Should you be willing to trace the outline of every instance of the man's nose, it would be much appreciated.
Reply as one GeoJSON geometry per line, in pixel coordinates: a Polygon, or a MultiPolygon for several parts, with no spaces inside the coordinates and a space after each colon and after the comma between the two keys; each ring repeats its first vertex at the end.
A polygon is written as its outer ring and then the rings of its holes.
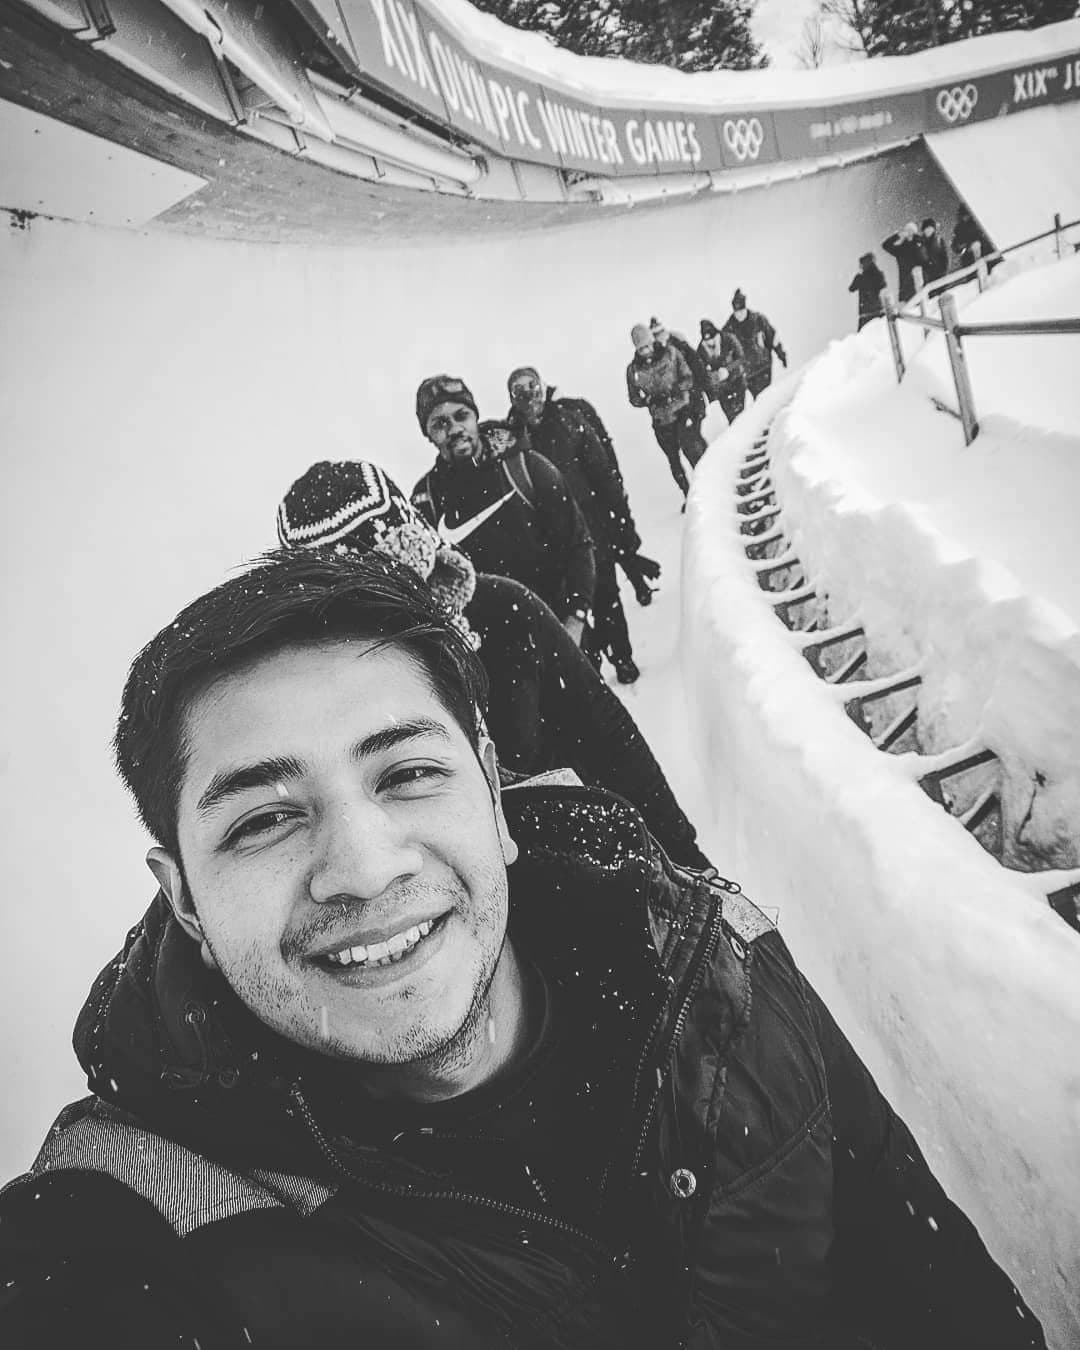
{"type": "Polygon", "coordinates": [[[380,804],[365,800],[336,805],[321,821],[317,836],[317,849],[308,884],[310,897],[318,903],[349,897],[365,900],[375,899],[397,882],[418,875],[424,865],[421,851],[409,836],[403,822],[397,820],[380,804]]]}

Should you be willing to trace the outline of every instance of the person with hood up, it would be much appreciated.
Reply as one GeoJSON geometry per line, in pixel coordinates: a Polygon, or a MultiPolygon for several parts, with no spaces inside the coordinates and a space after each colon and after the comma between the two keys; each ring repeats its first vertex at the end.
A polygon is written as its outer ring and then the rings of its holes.
{"type": "Polygon", "coordinates": [[[732,311],[723,327],[738,340],[744,355],[746,383],[749,392],[755,399],[772,383],[772,360],[774,352],[786,369],[788,362],[786,351],[777,338],[775,328],[762,313],[750,310],[744,292],[738,287],[732,295],[732,311]]]}
{"type": "Polygon", "coordinates": [[[439,450],[434,467],[419,480],[412,491],[412,503],[445,542],[461,547],[479,570],[516,579],[544,600],[580,645],[590,619],[595,583],[594,546],[583,518],[557,468],[530,450],[507,424],[494,421],[479,423],[476,401],[464,381],[446,374],[425,378],[416,392],[416,416],[422,432],[439,450]]]}
{"type": "Polygon", "coordinates": [[[569,768],[583,781],[619,792],[638,808],[654,837],[675,861],[697,869],[709,865],[696,843],[695,830],[681,810],[660,767],[632,717],[547,606],[535,594],[513,579],[477,572],[466,555],[437,536],[381,468],[370,461],[317,462],[293,483],[277,508],[278,541],[287,549],[333,549],[339,554],[377,553],[406,564],[426,582],[437,604],[474,647],[487,675],[487,724],[503,768],[516,775],[533,775],[569,768]]]}
{"type": "Polygon", "coordinates": [[[591,641],[598,664],[601,652],[610,657],[620,683],[634,683],[640,673],[634,660],[626,618],[622,606],[615,569],[616,560],[637,554],[641,543],[635,528],[621,477],[613,471],[599,440],[581,418],[554,398],[554,391],[546,388],[536,367],[525,366],[515,369],[507,379],[511,405],[507,423],[526,436],[531,447],[557,467],[583,516],[594,544],[596,572],[591,641]]]}
{"type": "Polygon", "coordinates": [[[481,727],[483,669],[418,576],[390,559],[295,552],[265,561],[194,601],[135,658],[115,739],[117,762],[154,842],[146,858],[159,892],[92,986],[73,1037],[92,1094],[62,1111],[30,1169],[0,1195],[0,1343],[8,1350],[108,1345],[109,1350],[428,1349],[591,1350],[810,1347],[832,1350],[1044,1350],[1041,1327],[954,1204],[769,921],[731,882],[678,870],[659,852],[630,804],[594,788],[532,783],[501,791],[494,749],[481,727]]]}
{"type": "Polygon", "coordinates": [[[911,298],[919,287],[916,278],[916,269],[920,269],[925,283],[926,253],[915,221],[910,221],[899,230],[892,233],[883,241],[882,246],[896,260],[898,271],[898,299],[901,304],[911,298]]]}
{"type": "Polygon", "coordinates": [[[666,456],[672,476],[685,497],[689,490],[689,482],[680,457],[685,458],[692,469],[706,449],[692,403],[694,384],[691,368],[680,351],[670,344],[662,348],[657,347],[651,328],[638,323],[630,330],[635,353],[626,370],[627,394],[632,407],[648,407],[655,439],[666,456]]]}
{"type": "MultiPolygon", "coordinates": [[[[993,246],[988,236],[976,220],[967,204],[962,201],[958,207],[956,220],[951,240],[952,251],[959,267],[969,267],[976,262],[975,244],[979,246],[978,254],[980,258],[985,258],[993,252],[993,246]]],[[[990,270],[1000,262],[1000,258],[996,258],[987,265],[990,270]]]]}
{"type": "Polygon", "coordinates": [[[858,316],[857,331],[859,331],[874,318],[881,317],[884,313],[884,303],[881,295],[887,285],[885,277],[877,263],[873,252],[867,252],[859,257],[859,268],[848,287],[849,292],[858,293],[858,316]]]}
{"type": "Polygon", "coordinates": [[[718,329],[710,319],[701,319],[700,324],[701,341],[696,353],[704,373],[706,391],[710,401],[719,402],[728,423],[732,422],[745,406],[746,394],[745,365],[744,354],[738,338],[730,331],[718,329]]]}

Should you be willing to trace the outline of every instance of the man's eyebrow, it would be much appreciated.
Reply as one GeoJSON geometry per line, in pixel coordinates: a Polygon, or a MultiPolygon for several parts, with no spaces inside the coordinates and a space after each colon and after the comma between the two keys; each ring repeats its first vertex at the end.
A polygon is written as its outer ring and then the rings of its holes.
{"type": "Polygon", "coordinates": [[[293,780],[303,775],[305,765],[292,755],[270,758],[250,764],[216,772],[196,803],[196,813],[204,816],[210,814],[227,799],[248,790],[266,787],[282,781],[293,780]]]}
{"type": "MultiPolygon", "coordinates": [[[[203,816],[209,815],[228,799],[243,792],[297,779],[306,772],[304,763],[293,756],[280,756],[216,772],[196,804],[196,812],[203,816]]],[[[394,748],[404,742],[422,737],[435,736],[449,742],[451,738],[446,726],[434,719],[418,718],[392,724],[374,731],[354,744],[350,751],[350,758],[359,761],[394,748]]]]}
{"type": "Polygon", "coordinates": [[[350,752],[353,759],[360,760],[392,749],[406,741],[423,737],[434,736],[450,742],[450,734],[445,725],[434,719],[423,717],[395,723],[371,733],[357,742],[350,752]]]}

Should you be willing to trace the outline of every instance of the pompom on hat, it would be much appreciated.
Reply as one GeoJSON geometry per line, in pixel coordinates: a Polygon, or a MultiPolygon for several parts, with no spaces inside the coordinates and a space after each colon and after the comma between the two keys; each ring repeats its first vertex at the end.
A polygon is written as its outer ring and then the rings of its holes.
{"type": "Polygon", "coordinates": [[[464,381],[459,378],[444,374],[429,377],[420,384],[416,396],[416,414],[422,433],[427,434],[427,421],[435,407],[444,402],[457,403],[469,408],[479,417],[478,409],[474,396],[464,381]]]}
{"type": "Polygon", "coordinates": [[[475,591],[476,579],[474,566],[464,554],[442,542],[397,486],[380,467],[368,461],[319,461],[292,484],[277,510],[278,539],[284,548],[333,548],[339,553],[377,551],[402,562],[427,581],[435,597],[449,617],[474,644],[478,645],[462,613],[475,591]]]}

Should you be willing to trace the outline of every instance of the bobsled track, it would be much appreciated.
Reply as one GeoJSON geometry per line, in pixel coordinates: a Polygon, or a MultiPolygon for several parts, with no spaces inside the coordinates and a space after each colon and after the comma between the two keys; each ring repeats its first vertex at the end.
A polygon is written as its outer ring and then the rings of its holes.
{"type": "Polygon", "coordinates": [[[980,745],[922,766],[924,815],[894,806],[892,791],[920,793],[897,751],[916,751],[918,670],[877,670],[856,625],[797,605],[803,575],[783,533],[783,482],[766,476],[770,431],[799,378],[794,371],[727,432],[715,410],[686,518],[643,414],[626,405],[629,326],[656,313],[696,340],[700,317],[723,321],[736,285],[771,318],[797,367],[855,326],[848,284],[859,256],[912,216],[951,224],[963,197],[998,245],[1080,215],[1076,164],[1080,22],[974,42],[861,70],[687,77],[571,57],[474,13],[462,0],[233,0],[9,0],[0,11],[0,402],[7,448],[2,498],[7,722],[1,750],[9,920],[2,1002],[5,1084],[0,1153],[5,1177],[27,1166],[60,1104],[86,1091],[68,1040],[83,995],[151,898],[145,839],[111,767],[109,741],[125,670],[137,650],[189,600],[274,543],[274,509],[287,486],[317,458],[374,457],[408,489],[432,461],[411,412],[418,380],[445,369],[468,379],[486,416],[505,411],[507,371],[528,361],[564,392],[593,399],[613,433],[646,549],[664,563],[663,589],[648,611],[627,606],[643,679],[625,695],[715,861],[769,911],[953,1194],[1040,1317],[1058,1350],[1080,1342],[1080,1023],[1076,1007],[1080,936],[1064,921],[1073,871],[1014,884],[996,762],[980,745]],[[769,739],[759,694],[777,632],[800,647],[783,677],[820,686],[822,718],[769,739]],[[783,589],[790,625],[778,621],[769,589],[783,589]],[[854,677],[846,720],[836,691],[854,677]],[[1024,193],[991,187],[1022,174],[1024,193]],[[1039,180],[1030,149],[1045,144],[1039,180]]]}

